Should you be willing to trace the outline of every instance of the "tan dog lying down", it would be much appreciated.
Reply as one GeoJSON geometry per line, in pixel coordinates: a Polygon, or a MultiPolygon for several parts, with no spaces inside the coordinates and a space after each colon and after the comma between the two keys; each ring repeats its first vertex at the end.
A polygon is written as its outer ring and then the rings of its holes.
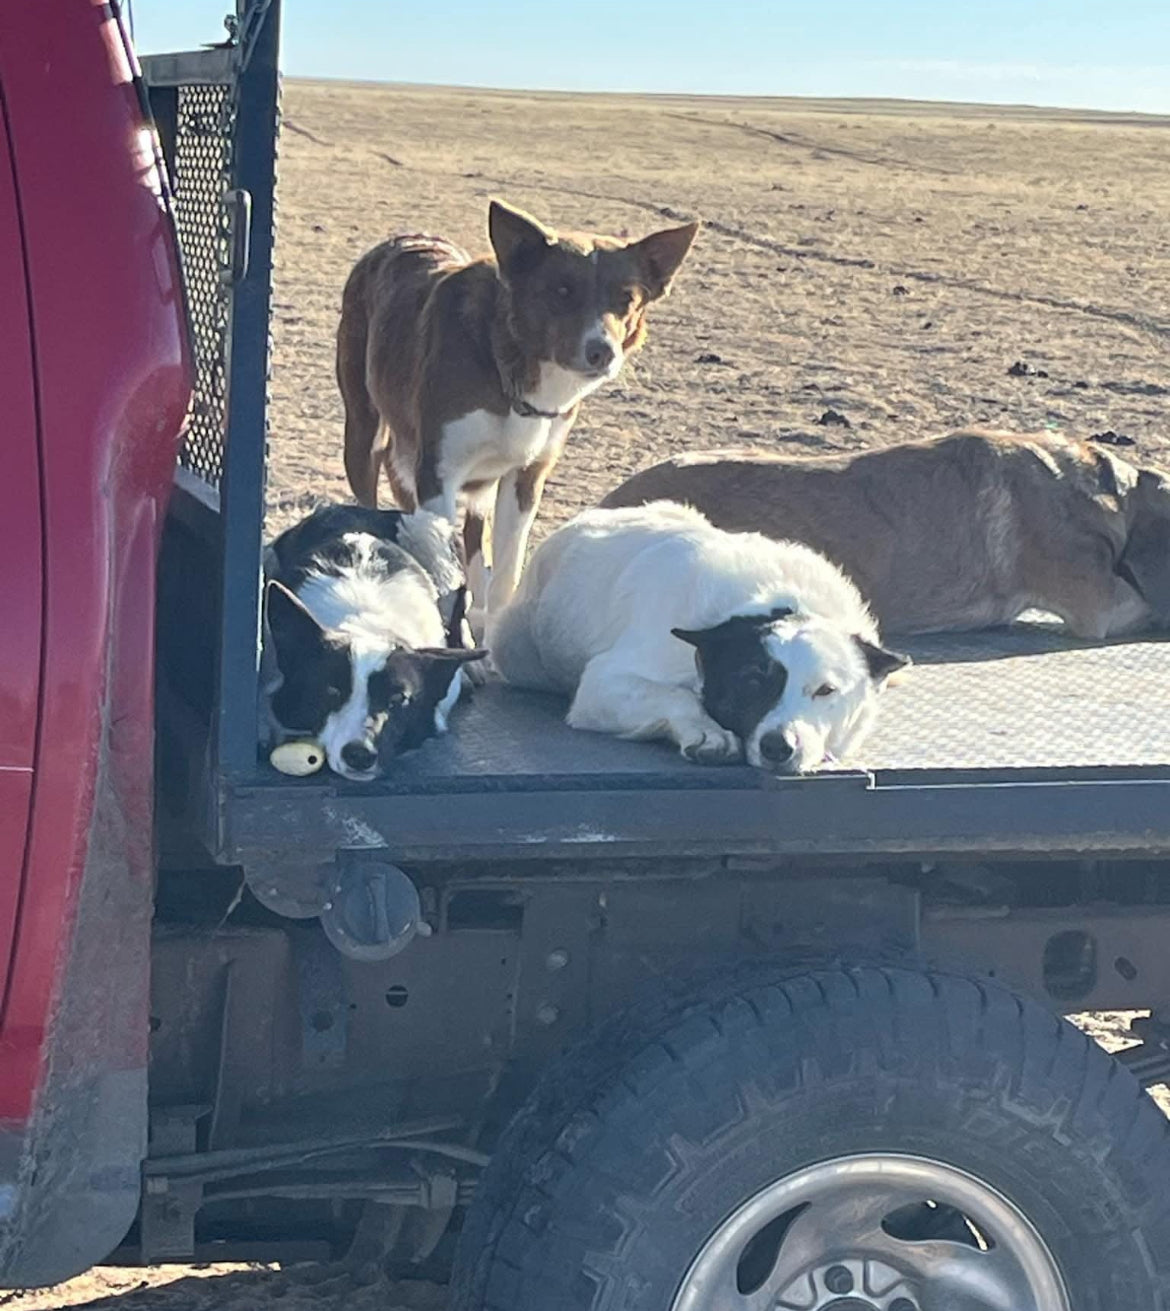
{"type": "Polygon", "coordinates": [[[1138,469],[1109,451],[1053,433],[1023,434],[971,430],[928,441],[838,456],[782,456],[751,450],[696,453],[677,457],[633,476],[601,502],[609,508],[667,499],[690,504],[728,532],[755,531],[808,544],[833,560],[857,583],[886,633],[907,633],[969,629],[1005,624],[1031,607],[1055,614],[1078,636],[1095,638],[1170,625],[1170,479],[1154,470],[1138,469]]]}

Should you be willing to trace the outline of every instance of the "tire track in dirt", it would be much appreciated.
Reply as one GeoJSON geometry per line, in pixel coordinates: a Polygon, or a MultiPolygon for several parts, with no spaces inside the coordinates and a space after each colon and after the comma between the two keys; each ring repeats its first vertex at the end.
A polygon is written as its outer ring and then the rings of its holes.
{"type": "Polygon", "coordinates": [[[825,155],[839,157],[870,166],[889,168],[902,168],[912,172],[951,177],[959,175],[959,171],[938,166],[917,164],[897,157],[868,154],[765,128],[760,126],[728,120],[664,111],[664,116],[681,122],[734,130],[778,144],[825,155]]]}
{"type": "Polygon", "coordinates": [[[327,149],[334,149],[333,143],[322,139],[312,132],[284,116],[281,121],[280,128],[291,132],[327,149]]]}
{"type": "MultiPolygon", "coordinates": [[[[281,130],[287,130],[298,136],[307,139],[315,144],[328,150],[336,149],[335,143],[324,139],[286,117],[281,120],[281,130]]],[[[385,152],[367,148],[377,158],[394,167],[406,167],[403,161],[385,152]]]]}
{"type": "MultiPolygon", "coordinates": [[[[1170,323],[1145,314],[1100,306],[1051,295],[1005,290],[953,275],[891,265],[882,265],[870,258],[838,255],[805,247],[789,246],[745,228],[708,217],[702,217],[703,226],[722,235],[776,255],[828,264],[833,266],[879,272],[883,276],[964,291],[1002,301],[1039,306],[1073,313],[1130,327],[1159,338],[1170,338],[1170,323]]],[[[503,189],[515,185],[629,206],[672,221],[685,222],[695,216],[668,206],[633,197],[597,192],[539,180],[490,178],[480,174],[480,179],[503,189]]]]}
{"type": "MultiPolygon", "coordinates": [[[[839,256],[806,248],[789,247],[747,230],[712,219],[703,219],[704,225],[726,236],[789,258],[808,259],[840,266],[880,271],[885,276],[963,291],[1007,302],[1032,305],[1081,314],[1087,317],[1121,324],[1160,338],[1170,338],[1170,321],[1161,321],[1149,315],[1101,306],[1052,295],[1014,291],[993,287],[959,276],[891,265],[882,267],[875,261],[863,258],[839,256]]],[[[660,210],[667,218],[686,217],[664,207],[660,210]]]]}
{"type": "MultiPolygon", "coordinates": [[[[728,238],[780,256],[822,263],[837,267],[874,271],[886,277],[948,288],[1010,303],[1026,304],[1071,313],[1132,328],[1161,339],[1170,339],[1170,323],[1139,312],[1121,310],[1042,293],[1027,293],[997,288],[954,275],[879,263],[866,257],[838,255],[805,247],[790,246],[745,228],[710,217],[702,217],[703,226],[728,238]]],[[[488,183],[502,191],[516,185],[544,191],[627,206],[676,222],[687,222],[695,216],[665,205],[630,196],[601,192],[535,179],[495,177],[479,173],[457,173],[447,170],[435,170],[435,175],[488,183]]],[[[372,148],[370,154],[398,167],[410,167],[372,148]]],[[[686,115],[671,115],[689,121],[700,121],[686,115]]],[[[310,135],[305,129],[293,128],[302,135],[310,135]]]]}

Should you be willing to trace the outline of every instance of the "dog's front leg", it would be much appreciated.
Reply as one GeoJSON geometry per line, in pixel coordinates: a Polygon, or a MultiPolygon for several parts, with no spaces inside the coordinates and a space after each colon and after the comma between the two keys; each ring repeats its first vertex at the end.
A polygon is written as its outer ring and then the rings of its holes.
{"type": "Polygon", "coordinates": [[[498,484],[493,482],[468,492],[465,510],[463,538],[467,580],[471,598],[468,620],[477,640],[482,640],[485,626],[488,591],[491,575],[490,535],[492,507],[498,484]]]}
{"type": "Polygon", "coordinates": [[[415,474],[415,495],[421,508],[457,526],[460,498],[470,473],[470,464],[466,457],[460,458],[460,452],[449,458],[445,452],[444,441],[446,434],[442,426],[432,424],[428,426],[420,423],[420,448],[421,454],[415,474]]]}
{"type": "Polygon", "coordinates": [[[499,482],[491,538],[492,567],[487,596],[488,613],[497,613],[510,601],[516,590],[523,567],[529,535],[538,511],[545,482],[553,464],[541,462],[507,474],[499,482]]]}
{"type": "Polygon", "coordinates": [[[584,670],[566,721],[574,728],[610,733],[633,740],[668,740],[675,743],[684,757],[705,764],[731,763],[742,759],[742,745],[735,734],[721,727],[706,713],[697,694],[682,685],[659,682],[629,671],[611,652],[592,659],[584,670]]]}

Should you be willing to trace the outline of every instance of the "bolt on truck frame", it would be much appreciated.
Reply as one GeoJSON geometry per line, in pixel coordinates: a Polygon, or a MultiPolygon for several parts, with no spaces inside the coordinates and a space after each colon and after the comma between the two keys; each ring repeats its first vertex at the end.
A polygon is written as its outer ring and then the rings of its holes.
{"type": "Polygon", "coordinates": [[[915,643],[916,678],[890,700],[866,768],[779,781],[745,769],[698,770],[662,748],[570,733],[555,699],[481,688],[452,726],[382,784],[283,778],[257,759],[255,730],[278,93],[279,0],[239,0],[225,45],[147,60],[140,79],[112,4],[48,0],[0,12],[0,389],[6,421],[3,508],[5,623],[0,648],[0,1285],[48,1284],[101,1260],[376,1259],[400,1271],[450,1272],[457,1311],[1029,1311],[1153,1311],[1170,1307],[1170,1149],[1166,1122],[1142,1088],[1170,1078],[1170,645],[1072,643],[1039,626],[915,643]],[[1151,1010],[1132,1049],[1109,1057],[1061,1016],[1106,1007],[1151,1010]],[[175,457],[191,379],[191,420],[175,457]]]}

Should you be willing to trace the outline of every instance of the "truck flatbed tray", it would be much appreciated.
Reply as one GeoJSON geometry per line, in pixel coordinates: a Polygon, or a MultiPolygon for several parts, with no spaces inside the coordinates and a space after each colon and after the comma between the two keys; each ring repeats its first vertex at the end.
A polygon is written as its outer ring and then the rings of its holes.
{"type": "Polygon", "coordinates": [[[989,851],[1151,854],[1170,850],[1170,642],[1140,640],[1095,644],[1077,642],[1038,622],[989,633],[923,638],[905,644],[916,664],[902,683],[885,693],[880,725],[853,767],[779,780],[744,767],[705,768],[683,761],[671,748],[572,731],[563,723],[564,701],[492,684],[481,689],[453,715],[451,732],[404,761],[391,780],[369,785],[348,784],[330,775],[291,781],[265,768],[223,798],[223,855],[232,860],[276,852],[294,835],[298,849],[376,848],[397,859],[452,859],[494,855],[548,857],[550,844],[570,855],[819,854],[871,858],[889,854],[989,851]]]}

